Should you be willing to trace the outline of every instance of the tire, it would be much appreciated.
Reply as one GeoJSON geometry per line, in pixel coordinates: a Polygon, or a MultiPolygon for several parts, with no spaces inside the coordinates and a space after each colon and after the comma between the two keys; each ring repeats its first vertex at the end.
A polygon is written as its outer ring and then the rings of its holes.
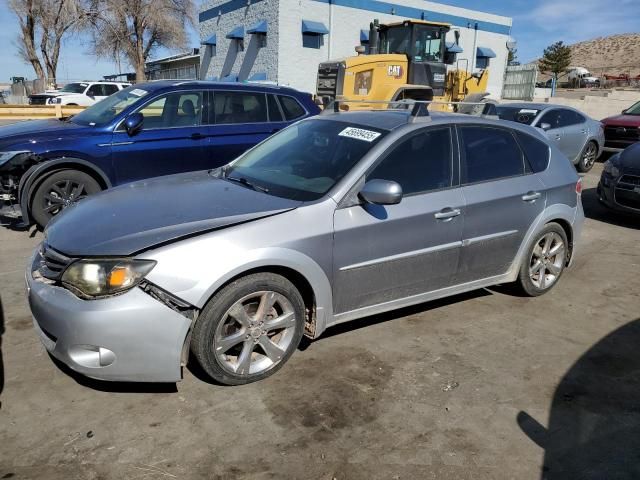
{"type": "Polygon", "coordinates": [[[234,281],[215,294],[202,311],[193,329],[191,340],[191,350],[203,370],[214,380],[224,385],[241,385],[261,380],[277,372],[289,358],[298,346],[303,335],[305,307],[302,297],[294,285],[282,276],[270,273],[255,273],[234,281]],[[264,304],[264,313],[259,312],[264,304]]]}
{"type": "Polygon", "coordinates": [[[536,236],[529,248],[520,268],[517,284],[524,294],[534,297],[548,292],[557,284],[565,268],[569,251],[567,236],[563,228],[555,222],[546,225],[536,236]],[[547,239],[552,242],[547,247],[547,239]],[[541,273],[544,267],[544,274],[541,273]]]}
{"type": "Polygon", "coordinates": [[[77,170],[66,169],[45,175],[36,188],[29,208],[32,218],[42,230],[52,218],[64,209],[89,195],[99,192],[103,189],[94,178],[86,173],[77,170]]]}
{"type": "Polygon", "coordinates": [[[591,170],[597,158],[598,154],[598,147],[597,143],[593,141],[589,141],[585,146],[582,152],[579,160],[576,166],[576,170],[581,173],[585,173],[591,170]]]}

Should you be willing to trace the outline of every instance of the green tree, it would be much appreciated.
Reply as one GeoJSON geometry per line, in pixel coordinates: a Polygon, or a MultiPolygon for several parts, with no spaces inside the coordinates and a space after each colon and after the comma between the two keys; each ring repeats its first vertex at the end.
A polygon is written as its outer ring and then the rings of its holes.
{"type": "Polygon", "coordinates": [[[563,43],[562,40],[551,45],[544,50],[543,57],[539,60],[538,64],[540,71],[552,73],[557,83],[558,78],[560,74],[564,73],[571,63],[571,48],[563,43]]]}
{"type": "Polygon", "coordinates": [[[516,50],[515,48],[508,51],[508,65],[520,65],[520,63],[517,58],[517,48],[516,50]]]}

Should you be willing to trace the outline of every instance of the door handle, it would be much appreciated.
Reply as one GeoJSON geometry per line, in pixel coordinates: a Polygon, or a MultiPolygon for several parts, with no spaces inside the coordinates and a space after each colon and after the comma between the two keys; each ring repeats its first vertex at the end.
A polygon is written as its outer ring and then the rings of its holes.
{"type": "Polygon", "coordinates": [[[556,139],[557,141],[561,140],[561,136],[560,135],[556,135],[555,137],[555,141],[556,139]]]}
{"type": "Polygon", "coordinates": [[[541,193],[532,191],[530,191],[521,197],[523,201],[528,202],[532,202],[532,204],[536,200],[541,197],[541,193]]]}
{"type": "Polygon", "coordinates": [[[204,135],[201,133],[195,132],[197,133],[192,133],[190,137],[193,140],[198,140],[204,138],[204,135]]]}
{"type": "Polygon", "coordinates": [[[446,207],[439,212],[434,214],[434,217],[439,220],[448,221],[449,221],[455,217],[460,215],[461,213],[460,209],[454,209],[450,207],[446,207]]]}

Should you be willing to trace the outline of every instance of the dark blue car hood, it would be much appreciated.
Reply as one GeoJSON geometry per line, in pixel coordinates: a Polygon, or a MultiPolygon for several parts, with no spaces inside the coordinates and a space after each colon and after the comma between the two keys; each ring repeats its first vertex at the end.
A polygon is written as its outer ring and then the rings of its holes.
{"type": "Polygon", "coordinates": [[[162,177],[120,186],[90,197],[67,209],[51,221],[46,230],[46,242],[53,248],[64,254],[75,257],[124,256],[131,255],[158,245],[192,235],[258,219],[296,208],[301,202],[275,197],[223,180],[217,179],[202,171],[162,177]]]}
{"type": "Polygon", "coordinates": [[[619,156],[618,163],[622,168],[640,171],[640,142],[639,142],[626,148],[619,156]]]}
{"type": "Polygon", "coordinates": [[[79,125],[69,121],[63,121],[56,119],[47,119],[43,120],[34,120],[19,122],[4,126],[0,126],[0,148],[26,140],[40,140],[60,135],[79,134],[89,129],[89,127],[79,125]]]}

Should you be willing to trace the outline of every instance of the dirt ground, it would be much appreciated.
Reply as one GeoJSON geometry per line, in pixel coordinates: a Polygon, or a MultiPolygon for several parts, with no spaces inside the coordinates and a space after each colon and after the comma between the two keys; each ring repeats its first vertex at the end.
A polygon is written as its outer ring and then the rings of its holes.
{"type": "Polygon", "coordinates": [[[0,327],[3,382],[0,378],[0,479],[200,479],[361,479],[640,478],[640,348],[640,219],[615,214],[598,205],[594,190],[602,165],[598,164],[585,180],[584,206],[588,217],[575,264],[549,294],[535,299],[517,297],[500,288],[483,290],[331,328],[321,339],[302,347],[279,373],[263,382],[240,387],[212,386],[198,369],[192,366],[178,385],[101,383],[80,377],[56,365],[46,353],[33,329],[25,297],[23,270],[28,256],[42,236],[0,228],[0,327]]]}

